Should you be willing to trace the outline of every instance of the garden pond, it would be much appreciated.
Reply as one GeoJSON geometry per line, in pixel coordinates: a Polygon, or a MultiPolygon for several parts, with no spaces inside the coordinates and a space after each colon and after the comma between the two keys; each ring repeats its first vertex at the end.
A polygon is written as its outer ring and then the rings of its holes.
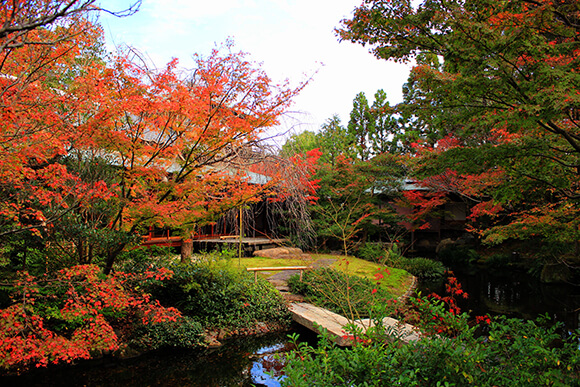
{"type": "MultiPolygon", "coordinates": [[[[315,335],[299,326],[292,326],[292,331],[255,337],[236,338],[225,342],[221,348],[202,350],[173,350],[152,352],[132,359],[120,360],[108,359],[80,362],[75,367],[59,366],[35,370],[22,376],[0,378],[0,383],[3,387],[14,386],[41,387],[94,386],[245,386],[278,386],[283,364],[275,354],[282,355],[293,348],[288,337],[288,333],[297,332],[301,338],[312,345],[317,341],[315,335]]],[[[531,319],[547,313],[554,320],[564,322],[569,330],[579,328],[580,310],[580,288],[569,285],[545,285],[523,272],[493,273],[483,270],[456,270],[455,275],[470,298],[459,302],[460,307],[471,315],[502,314],[512,317],[531,319]]],[[[445,287],[440,283],[420,284],[419,290],[424,294],[434,292],[443,293],[445,287]]]]}
{"type": "Polygon", "coordinates": [[[169,350],[152,352],[135,358],[122,360],[112,359],[103,359],[80,362],[75,366],[52,366],[46,369],[38,369],[20,376],[0,377],[0,385],[4,387],[12,386],[17,387],[72,387],[85,386],[89,387],[104,386],[110,387],[177,386],[207,387],[214,386],[280,386],[277,377],[281,375],[283,364],[276,354],[282,356],[293,347],[287,335],[292,332],[300,333],[300,337],[312,343],[316,341],[315,335],[297,326],[290,332],[276,333],[259,336],[230,339],[219,348],[203,350],[169,350]]]}
{"type": "MultiPolygon", "coordinates": [[[[461,284],[464,291],[468,293],[468,299],[458,299],[458,304],[462,311],[467,312],[473,317],[480,315],[505,315],[509,317],[528,319],[535,319],[541,315],[548,315],[552,320],[564,323],[567,329],[573,330],[580,328],[580,287],[566,284],[548,284],[542,283],[536,278],[523,271],[512,270],[506,271],[490,270],[474,267],[468,268],[454,269],[454,275],[461,284]]],[[[434,292],[444,296],[444,284],[441,282],[421,284],[418,289],[424,295],[434,292]]]]}

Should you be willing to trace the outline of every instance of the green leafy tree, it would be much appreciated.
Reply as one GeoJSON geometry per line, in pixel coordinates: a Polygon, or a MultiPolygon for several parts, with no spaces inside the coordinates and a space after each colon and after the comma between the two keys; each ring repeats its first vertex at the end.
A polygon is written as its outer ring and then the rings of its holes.
{"type": "Polygon", "coordinates": [[[396,156],[386,154],[366,162],[347,158],[341,155],[336,160],[335,165],[327,164],[320,165],[316,176],[319,180],[318,200],[313,207],[313,220],[320,239],[328,246],[333,246],[337,241],[345,255],[360,241],[364,242],[370,236],[376,236],[380,238],[382,233],[386,232],[386,227],[394,226],[399,220],[392,209],[381,202],[380,195],[386,193],[390,195],[395,195],[396,189],[405,170],[396,156]]]}
{"type": "Polygon", "coordinates": [[[374,124],[367,98],[363,92],[358,93],[353,101],[353,107],[350,116],[350,120],[348,124],[348,132],[352,139],[354,147],[356,151],[357,157],[364,161],[368,160],[371,154],[371,151],[369,141],[370,134],[374,131],[374,124]]]}
{"type": "Polygon", "coordinates": [[[431,0],[415,4],[408,0],[369,1],[357,8],[352,19],[344,21],[340,34],[343,39],[369,45],[378,58],[402,61],[418,60],[407,87],[405,112],[414,114],[415,131],[419,134],[417,175],[427,178],[426,182],[434,188],[457,192],[477,203],[471,216],[488,220],[482,235],[488,243],[499,243],[509,238],[540,238],[545,241],[579,246],[580,235],[578,201],[580,197],[580,116],[577,111],[580,106],[579,44],[578,37],[580,12],[576,1],[521,0],[499,1],[486,0],[468,1],[431,0]]]}
{"type": "Polygon", "coordinates": [[[373,122],[369,136],[370,147],[374,155],[379,155],[387,152],[394,153],[403,153],[404,149],[404,145],[405,129],[402,123],[402,118],[395,115],[395,109],[391,107],[387,98],[387,94],[381,89],[375,93],[373,104],[370,109],[371,118],[373,122]]]}
{"type": "Polygon", "coordinates": [[[412,148],[412,144],[420,141],[428,144],[432,146],[440,139],[448,133],[448,123],[444,125],[436,125],[441,115],[441,108],[433,101],[429,98],[428,87],[423,86],[430,82],[429,77],[425,77],[422,69],[426,67],[439,69],[443,68],[437,55],[430,53],[418,53],[415,59],[416,65],[411,71],[407,81],[403,86],[404,103],[400,104],[395,107],[396,111],[400,114],[405,125],[405,130],[402,142],[405,144],[407,151],[413,152],[412,148]],[[414,102],[421,102],[419,109],[414,102]]]}
{"type": "Polygon", "coordinates": [[[336,240],[340,242],[341,249],[346,256],[353,243],[353,239],[362,229],[364,225],[375,212],[376,208],[371,201],[367,191],[372,183],[371,178],[360,173],[354,161],[339,155],[334,165],[325,164],[320,167],[317,175],[320,180],[319,198],[314,208],[314,220],[319,236],[330,242],[329,240],[336,240]]]}
{"type": "Polygon", "coordinates": [[[326,121],[321,127],[319,135],[322,155],[319,161],[333,165],[335,165],[337,158],[341,155],[347,157],[355,157],[355,150],[352,138],[347,129],[342,124],[340,118],[336,115],[326,121]]]}
{"type": "Polygon", "coordinates": [[[387,98],[387,94],[381,88],[375,93],[373,103],[369,107],[369,102],[363,92],[358,93],[353,101],[353,108],[350,114],[350,120],[348,126],[348,132],[357,157],[364,161],[368,160],[378,155],[388,152],[401,154],[409,151],[410,138],[414,138],[412,131],[409,131],[405,124],[405,117],[398,112],[395,108],[391,107],[387,98]]]}
{"type": "Polygon", "coordinates": [[[297,154],[305,154],[309,151],[321,147],[321,141],[320,137],[317,133],[310,131],[304,131],[297,134],[293,134],[284,144],[280,152],[282,156],[287,157],[291,157],[297,154]]]}

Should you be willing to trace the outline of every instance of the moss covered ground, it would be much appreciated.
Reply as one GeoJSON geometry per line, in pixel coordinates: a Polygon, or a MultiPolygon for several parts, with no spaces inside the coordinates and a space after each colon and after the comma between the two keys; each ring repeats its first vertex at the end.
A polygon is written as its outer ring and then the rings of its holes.
{"type": "MultiPolygon", "coordinates": [[[[398,296],[406,292],[412,281],[412,276],[404,270],[389,267],[350,256],[342,256],[326,254],[309,254],[307,258],[276,258],[254,257],[238,259],[233,259],[231,264],[241,264],[242,267],[273,267],[296,266],[305,266],[316,265],[317,261],[323,262],[330,265],[331,268],[341,271],[347,274],[363,277],[377,282],[383,287],[387,288],[392,295],[398,296]]],[[[261,272],[259,275],[266,277],[276,274],[278,272],[261,272]]]]}

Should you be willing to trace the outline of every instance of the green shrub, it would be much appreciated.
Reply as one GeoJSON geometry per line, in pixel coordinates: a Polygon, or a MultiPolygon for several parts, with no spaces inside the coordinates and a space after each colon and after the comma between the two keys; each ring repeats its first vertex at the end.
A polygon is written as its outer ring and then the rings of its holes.
{"type": "Polygon", "coordinates": [[[136,327],[133,332],[129,344],[141,350],[152,350],[167,347],[171,347],[192,348],[202,346],[204,343],[203,329],[201,324],[186,316],[184,316],[175,321],[166,321],[155,323],[141,324],[136,327]]]}
{"type": "Polygon", "coordinates": [[[202,259],[219,261],[222,260],[230,261],[239,256],[239,252],[238,248],[230,247],[223,247],[221,248],[217,248],[202,257],[202,259]]]}
{"type": "Polygon", "coordinates": [[[385,245],[381,243],[365,243],[359,248],[357,253],[357,257],[371,262],[375,262],[379,263],[384,261],[387,255],[387,250],[385,245]]]}
{"type": "Polygon", "coordinates": [[[404,258],[403,253],[401,249],[398,244],[395,243],[387,250],[384,263],[386,265],[392,267],[400,268],[400,263],[404,258]]]}
{"type": "Polygon", "coordinates": [[[497,317],[484,324],[488,333],[478,337],[476,327],[469,327],[465,319],[458,322],[463,325],[459,336],[452,338],[430,337],[402,346],[396,339],[386,340],[381,334],[359,337],[363,345],[355,345],[348,349],[337,348],[323,335],[316,347],[296,342],[297,350],[288,355],[284,372],[286,377],[280,381],[283,386],[326,386],[335,385],[358,386],[519,386],[580,386],[580,352],[578,348],[579,332],[562,339],[557,332],[557,325],[546,325],[545,319],[535,322],[497,317]]]}
{"type": "Polygon", "coordinates": [[[349,318],[355,319],[369,317],[373,309],[378,303],[382,303],[393,298],[391,294],[386,289],[381,287],[369,280],[361,277],[348,275],[340,271],[327,268],[322,268],[304,273],[302,282],[297,275],[292,276],[288,282],[290,289],[293,293],[305,295],[308,300],[316,305],[323,307],[349,318]]]}
{"type": "Polygon", "coordinates": [[[266,280],[259,278],[255,283],[253,275],[237,268],[232,262],[224,261],[216,261],[210,258],[191,263],[174,263],[168,267],[175,273],[172,278],[151,288],[152,295],[159,299],[163,305],[173,306],[204,325],[235,328],[245,328],[253,326],[257,322],[271,322],[289,321],[289,314],[281,296],[266,280]]]}
{"type": "Polygon", "coordinates": [[[293,275],[288,279],[287,283],[289,288],[292,293],[302,295],[306,295],[313,294],[314,290],[311,287],[312,280],[310,274],[311,273],[307,271],[303,273],[303,279],[301,280],[298,274],[293,275]]]}
{"type": "Polygon", "coordinates": [[[153,246],[142,246],[124,251],[119,254],[117,261],[123,272],[130,273],[137,273],[142,272],[152,267],[160,267],[169,265],[175,258],[175,254],[172,253],[171,247],[153,246]]]}
{"type": "Polygon", "coordinates": [[[502,269],[512,265],[513,261],[512,254],[510,253],[497,253],[489,256],[485,261],[485,265],[493,269],[502,269]]]}
{"type": "Polygon", "coordinates": [[[399,264],[399,268],[401,268],[421,279],[430,279],[441,278],[445,274],[446,270],[445,266],[441,262],[432,260],[431,259],[416,257],[418,258],[404,258],[400,260],[399,264]]]}

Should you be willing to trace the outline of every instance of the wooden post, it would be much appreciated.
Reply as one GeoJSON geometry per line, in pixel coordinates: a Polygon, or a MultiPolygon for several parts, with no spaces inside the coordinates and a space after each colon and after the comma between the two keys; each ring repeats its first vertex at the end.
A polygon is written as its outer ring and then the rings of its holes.
{"type": "Polygon", "coordinates": [[[239,237],[239,267],[241,267],[242,248],[243,240],[243,207],[240,203],[239,216],[239,232],[240,230],[239,237]]]}

